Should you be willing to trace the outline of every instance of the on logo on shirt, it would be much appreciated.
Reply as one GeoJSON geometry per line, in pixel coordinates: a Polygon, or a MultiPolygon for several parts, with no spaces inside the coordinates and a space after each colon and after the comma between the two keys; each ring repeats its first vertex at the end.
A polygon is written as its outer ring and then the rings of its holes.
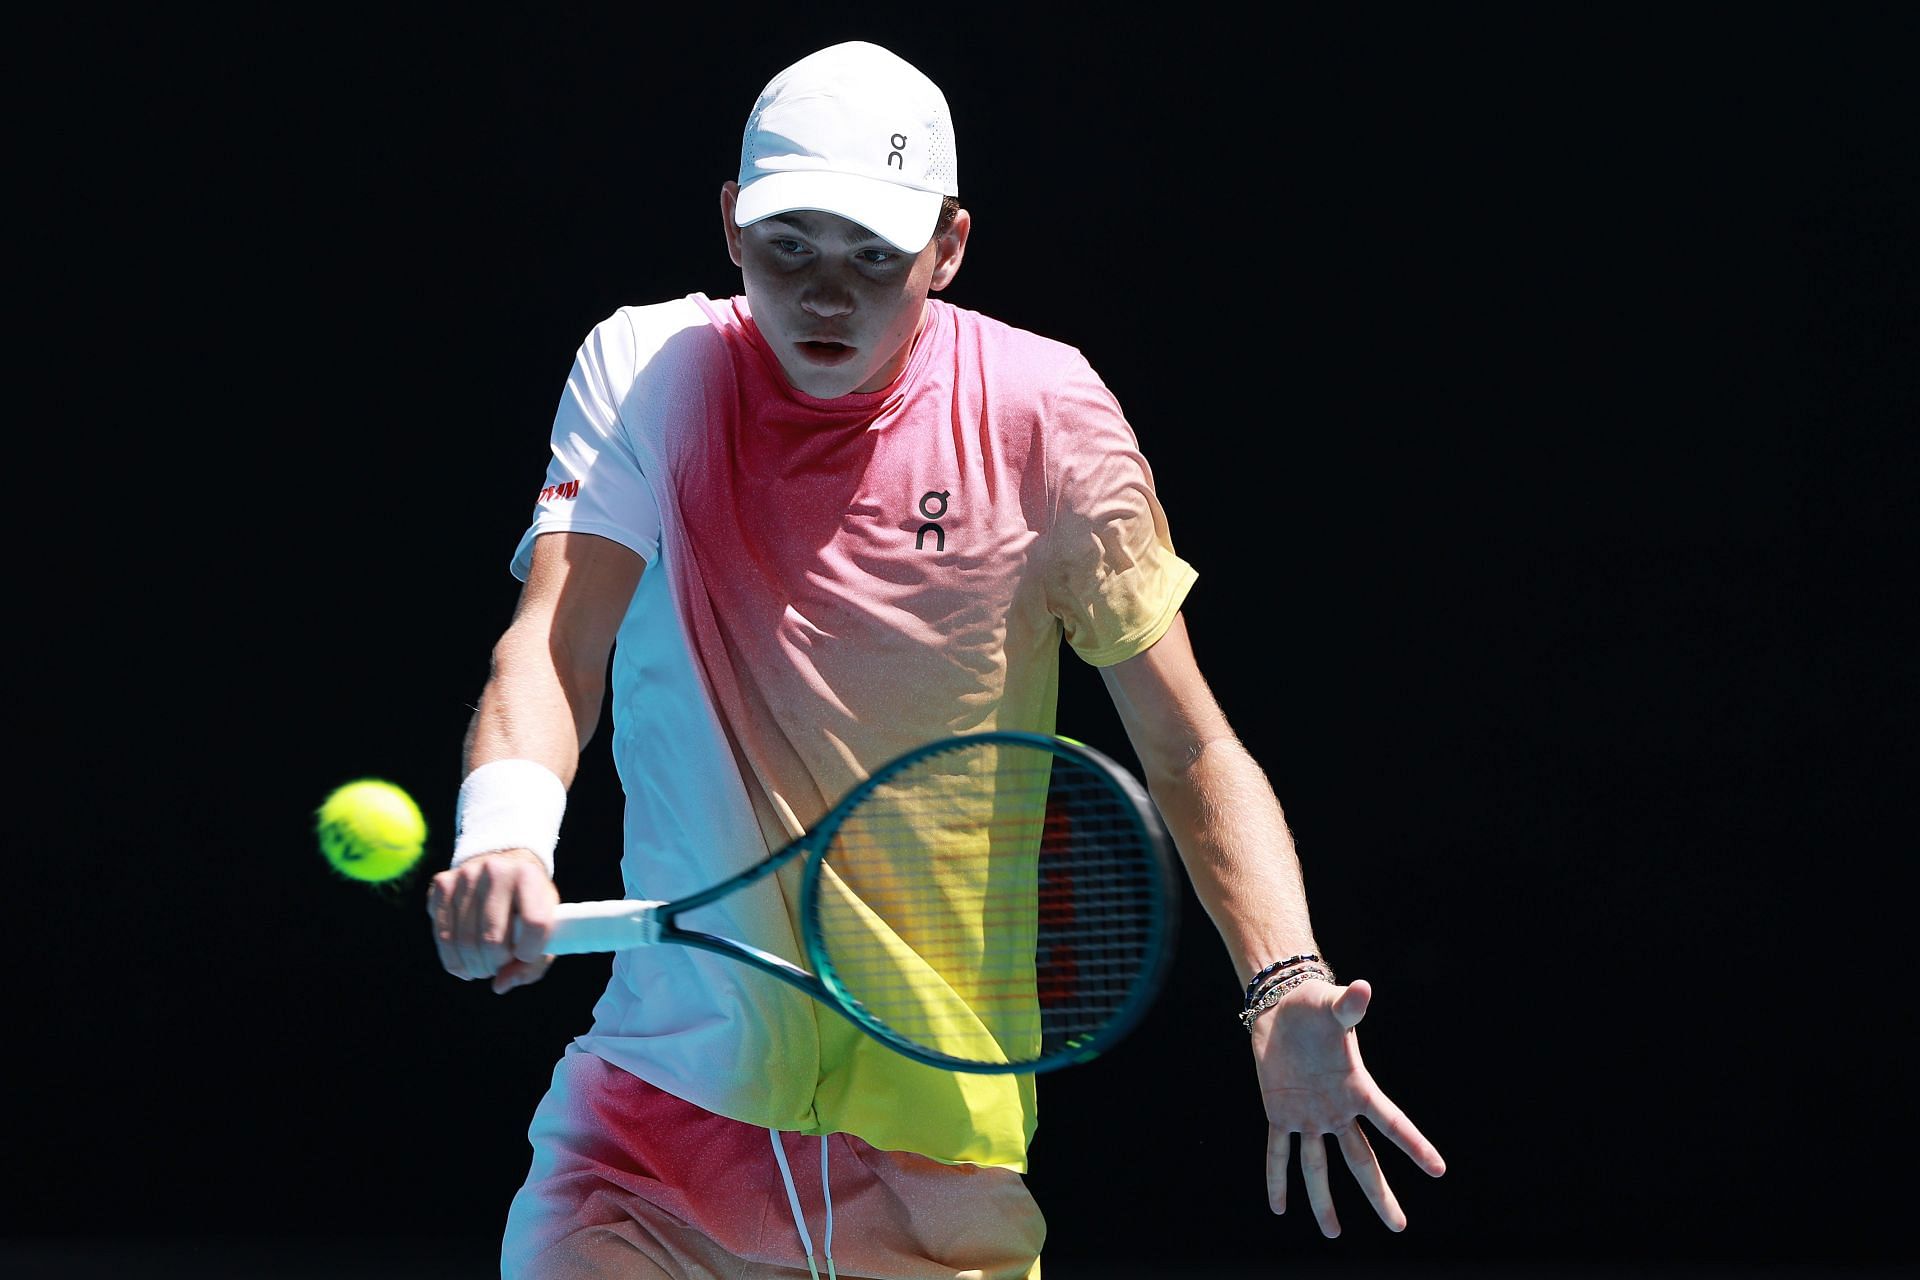
{"type": "Polygon", "coordinates": [[[935,551],[944,551],[945,530],[936,522],[947,513],[949,491],[929,491],[920,498],[918,505],[919,512],[926,521],[917,531],[915,545],[917,550],[924,549],[927,536],[930,532],[935,536],[935,551]]]}

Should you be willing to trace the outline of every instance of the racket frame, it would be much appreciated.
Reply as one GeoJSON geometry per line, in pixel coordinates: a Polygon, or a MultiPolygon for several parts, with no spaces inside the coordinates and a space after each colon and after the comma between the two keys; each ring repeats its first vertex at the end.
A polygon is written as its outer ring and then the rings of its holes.
{"type": "MultiPolygon", "coordinates": [[[[1180,905],[1171,838],[1149,795],[1136,778],[1104,753],[1069,738],[1025,731],[993,730],[952,736],[926,744],[889,762],[848,792],[816,825],[779,851],[735,875],[672,901],[561,905],[564,919],[573,911],[618,919],[629,932],[619,948],[672,942],[744,962],[829,1007],[874,1038],[910,1059],[941,1069],[980,1074],[1041,1073],[1098,1057],[1135,1027],[1157,996],[1171,963],[1180,905]],[[1095,1034],[1032,1059],[991,1063],[944,1055],[906,1039],[873,1014],[839,982],[820,933],[818,884],[826,855],[840,826],[876,790],[928,757],[993,743],[1035,748],[1078,761],[1103,775],[1128,802],[1151,864],[1148,884],[1158,909],[1151,914],[1145,951],[1149,961],[1119,1011],[1095,1034]],[[814,973],[749,943],[676,925],[675,917],[713,902],[772,875],[797,859],[804,859],[801,883],[802,944],[814,973]]],[[[561,944],[553,954],[602,949],[598,946],[574,948],[561,944]]]]}

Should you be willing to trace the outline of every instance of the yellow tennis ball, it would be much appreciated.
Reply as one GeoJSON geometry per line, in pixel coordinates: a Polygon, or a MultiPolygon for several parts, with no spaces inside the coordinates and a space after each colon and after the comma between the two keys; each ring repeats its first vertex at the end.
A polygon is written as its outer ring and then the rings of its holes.
{"type": "Polygon", "coordinates": [[[377,778],[363,778],[343,784],[330,793],[316,812],[316,832],[321,852],[336,871],[352,879],[376,883],[395,880],[412,869],[424,852],[427,830],[421,810],[409,794],[396,784],[377,778]]]}

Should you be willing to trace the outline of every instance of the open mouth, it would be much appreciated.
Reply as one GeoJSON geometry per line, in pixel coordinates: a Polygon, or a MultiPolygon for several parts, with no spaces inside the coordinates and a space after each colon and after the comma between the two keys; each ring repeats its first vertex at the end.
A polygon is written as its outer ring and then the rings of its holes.
{"type": "Polygon", "coordinates": [[[855,355],[855,348],[841,342],[806,340],[796,344],[800,350],[810,361],[821,364],[838,364],[855,355]]]}

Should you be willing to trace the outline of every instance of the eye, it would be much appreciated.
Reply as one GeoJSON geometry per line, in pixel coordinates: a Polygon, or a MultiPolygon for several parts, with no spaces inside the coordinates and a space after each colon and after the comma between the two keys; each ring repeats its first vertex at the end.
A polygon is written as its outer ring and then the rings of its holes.
{"type": "Polygon", "coordinates": [[[768,240],[769,245],[778,253],[791,256],[795,256],[806,252],[806,247],[797,239],[790,237],[773,237],[768,240]]]}
{"type": "Polygon", "coordinates": [[[860,251],[854,256],[865,265],[883,267],[892,265],[904,255],[894,251],[876,248],[868,248],[860,251]]]}

